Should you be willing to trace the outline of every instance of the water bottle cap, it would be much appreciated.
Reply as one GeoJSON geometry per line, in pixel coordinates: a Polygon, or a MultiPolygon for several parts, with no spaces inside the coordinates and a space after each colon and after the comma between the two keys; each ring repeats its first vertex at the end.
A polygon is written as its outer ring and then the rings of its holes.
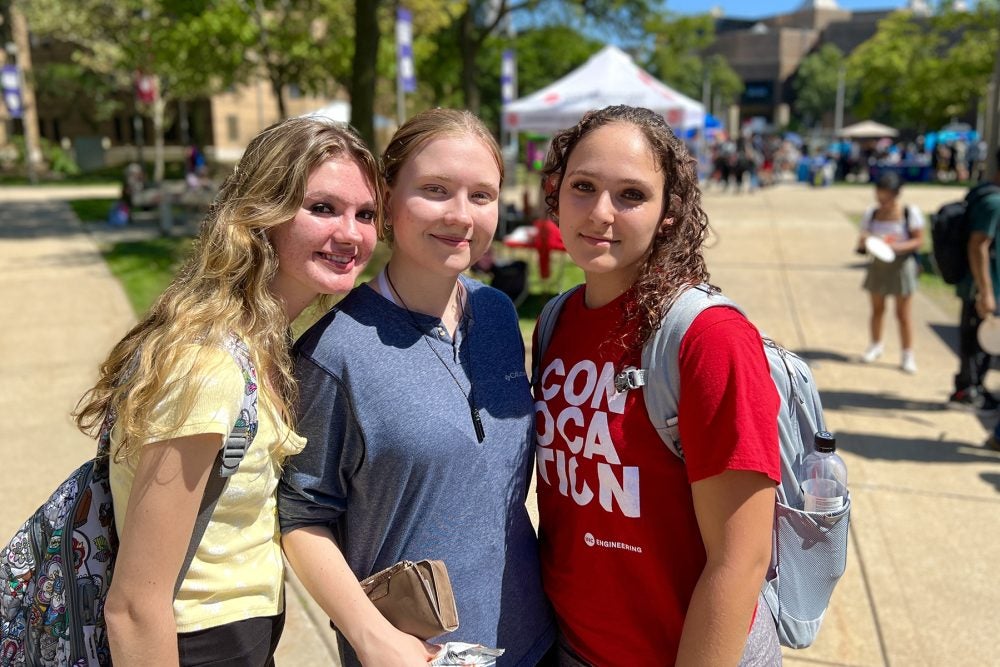
{"type": "Polygon", "coordinates": [[[827,453],[834,452],[836,449],[836,438],[830,431],[817,431],[814,436],[814,443],[816,451],[827,453]]]}

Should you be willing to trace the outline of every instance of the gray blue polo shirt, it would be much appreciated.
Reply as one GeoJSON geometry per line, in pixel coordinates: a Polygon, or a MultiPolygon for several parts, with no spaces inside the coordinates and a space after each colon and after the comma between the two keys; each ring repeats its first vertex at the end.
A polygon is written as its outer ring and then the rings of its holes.
{"type": "MultiPolygon", "coordinates": [[[[513,305],[505,294],[462,277],[468,292],[466,326],[459,328],[454,343],[437,318],[405,311],[365,285],[358,287],[300,338],[295,347],[295,372],[300,392],[296,428],[309,442],[302,453],[288,460],[279,490],[279,513],[282,532],[313,525],[329,526],[359,580],[400,560],[441,559],[447,564],[456,599],[461,627],[442,640],[475,642],[507,650],[498,665],[535,665],[554,640],[554,624],[541,584],[536,537],[524,505],[533,465],[533,403],[524,367],[524,350],[513,305]],[[466,396],[471,391],[485,431],[485,441],[478,443],[466,396]]],[[[352,651],[346,647],[345,664],[358,664],[352,651]]]]}

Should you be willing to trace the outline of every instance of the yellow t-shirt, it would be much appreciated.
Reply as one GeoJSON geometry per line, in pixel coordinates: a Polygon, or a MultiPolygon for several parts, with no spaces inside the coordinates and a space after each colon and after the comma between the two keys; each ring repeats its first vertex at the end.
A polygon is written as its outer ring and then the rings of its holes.
{"type": "MultiPolygon", "coordinates": [[[[283,585],[284,567],[280,550],[275,491],[280,477],[280,465],[283,459],[302,450],[306,440],[286,427],[262,390],[258,395],[258,432],[237,471],[227,482],[174,603],[177,632],[190,632],[249,618],[277,615],[283,610],[283,585]]],[[[245,382],[238,364],[225,349],[191,345],[183,354],[171,379],[201,377],[203,381],[197,392],[190,413],[180,427],[164,435],[159,435],[163,428],[175,422],[174,411],[178,409],[179,383],[168,383],[167,393],[154,411],[151,420],[158,436],[149,441],[206,433],[229,434],[238,415],[245,389],[245,382]]],[[[110,476],[117,527],[122,532],[137,460],[129,459],[111,463],[110,476]]],[[[120,442],[120,433],[112,431],[112,452],[120,442]]]]}

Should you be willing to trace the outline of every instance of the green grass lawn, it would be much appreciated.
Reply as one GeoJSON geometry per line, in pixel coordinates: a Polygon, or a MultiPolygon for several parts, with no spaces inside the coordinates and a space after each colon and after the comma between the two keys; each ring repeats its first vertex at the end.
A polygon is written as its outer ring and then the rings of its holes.
{"type": "Polygon", "coordinates": [[[117,200],[106,198],[97,198],[95,199],[79,199],[67,201],[69,205],[80,220],[85,224],[94,223],[103,223],[107,221],[109,212],[112,206],[117,200]]]}
{"type": "MultiPolygon", "coordinates": [[[[114,243],[104,250],[103,254],[113,274],[121,282],[136,315],[141,317],[170,282],[193,243],[193,239],[168,237],[114,243]]],[[[536,320],[545,302],[555,294],[583,281],[583,272],[571,262],[567,256],[553,257],[553,276],[544,281],[540,277],[533,253],[524,252],[521,256],[529,262],[529,294],[518,309],[520,330],[528,345],[536,320]]],[[[371,260],[359,279],[359,283],[369,280],[383,268],[391,253],[384,244],[378,244],[371,260]]],[[[317,307],[304,312],[293,324],[293,331],[298,335],[323,314],[317,307]]],[[[86,202],[99,200],[80,200],[74,208],[82,219],[81,210],[87,212],[86,202]]],[[[488,282],[488,276],[476,275],[478,279],[488,282]]]]}
{"type": "Polygon", "coordinates": [[[139,241],[131,241],[115,243],[102,252],[113,275],[119,279],[137,316],[143,315],[154,301],[169,284],[192,243],[192,239],[186,238],[165,237],[139,241]]]}

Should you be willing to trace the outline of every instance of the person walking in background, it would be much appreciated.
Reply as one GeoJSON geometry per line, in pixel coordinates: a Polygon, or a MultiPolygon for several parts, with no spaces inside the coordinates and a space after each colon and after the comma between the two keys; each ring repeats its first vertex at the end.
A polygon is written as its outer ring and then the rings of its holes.
{"type": "Polygon", "coordinates": [[[110,480],[120,544],[105,611],[112,658],[116,666],[179,665],[270,665],[284,623],[283,566],[278,536],[275,493],[283,458],[300,450],[305,441],[291,429],[290,409],[296,395],[288,348],[289,324],[317,295],[347,292],[373,251],[381,190],[376,161],[358,137],[335,124],[313,119],[292,119],[270,126],[252,140],[203,223],[195,252],[146,316],[117,344],[101,367],[100,381],[83,397],[75,417],[82,431],[95,434],[109,413],[115,417],[111,438],[110,480]],[[237,421],[250,426],[242,399],[257,386],[257,431],[235,474],[228,479],[185,575],[183,563],[209,477],[218,474],[217,454],[237,421]],[[250,358],[256,377],[236,362],[235,353],[250,358]]]}
{"type": "MultiPolygon", "coordinates": [[[[991,357],[980,347],[977,337],[977,330],[984,318],[995,316],[1000,295],[1000,259],[995,250],[995,242],[1000,224],[1000,169],[991,182],[981,183],[971,189],[967,196],[970,233],[968,245],[969,275],[957,285],[956,293],[963,300],[959,324],[959,369],[954,379],[954,391],[949,400],[952,405],[972,407],[990,412],[998,407],[997,399],[984,387],[984,377],[991,364],[991,357]]],[[[996,157],[1000,160],[1000,149],[996,157]]]]}
{"type": "Polygon", "coordinates": [[[641,351],[680,292],[710,279],[701,250],[708,230],[693,158],[658,113],[643,108],[616,106],[587,113],[578,124],[554,136],[543,173],[549,182],[548,207],[560,226],[567,251],[585,273],[586,283],[565,302],[551,338],[539,361],[536,391],[539,525],[544,584],[560,624],[560,665],[774,665],[782,663],[775,626],[759,593],[770,560],[776,483],[780,481],[777,422],[779,400],[757,330],[740,312],[728,307],[709,308],[696,317],[680,344],[679,368],[681,392],[678,421],[686,463],[667,452],[646,411],[642,391],[623,391],[612,384],[613,373],[641,365],[641,351]]]}
{"type": "Polygon", "coordinates": [[[388,265],[375,279],[357,288],[301,337],[295,348],[295,375],[302,387],[297,423],[310,444],[286,465],[278,497],[284,550],[294,571],[340,632],[345,665],[423,666],[436,649],[390,625],[369,601],[358,581],[401,560],[440,559],[447,565],[461,623],[453,639],[505,649],[498,665],[533,666],[548,652],[554,640],[554,624],[541,585],[536,537],[525,504],[533,460],[533,403],[524,367],[524,348],[513,303],[505,294],[461,275],[485,253],[496,231],[503,163],[498,144],[479,119],[467,111],[432,109],[415,115],[398,129],[382,156],[390,214],[378,233],[393,249],[388,265]]]}
{"type": "Polygon", "coordinates": [[[872,363],[883,355],[883,321],[888,297],[893,297],[901,344],[900,368],[907,373],[915,373],[917,369],[913,348],[912,295],[916,291],[919,271],[916,254],[923,244],[925,223],[924,218],[918,207],[903,204],[900,199],[902,181],[895,172],[885,172],[876,180],[875,193],[877,205],[866,210],[862,218],[858,247],[859,252],[863,252],[868,237],[878,237],[888,244],[896,257],[890,262],[875,256],[869,264],[863,286],[870,296],[871,310],[869,323],[870,343],[860,359],[865,363],[872,363]]]}

